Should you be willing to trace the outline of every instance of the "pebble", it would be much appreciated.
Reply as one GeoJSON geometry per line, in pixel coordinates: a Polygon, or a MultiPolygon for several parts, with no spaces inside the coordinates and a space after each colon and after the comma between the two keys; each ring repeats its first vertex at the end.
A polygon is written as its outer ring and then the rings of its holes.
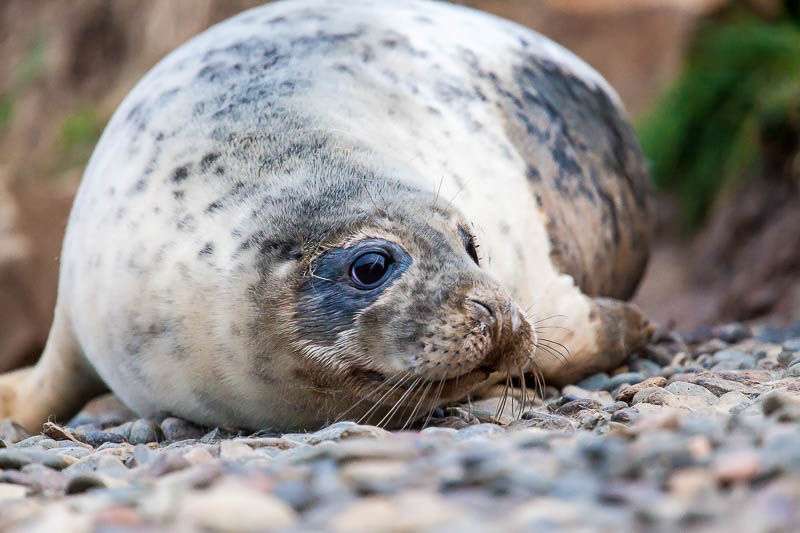
{"type": "Polygon", "coordinates": [[[662,387],[647,387],[636,391],[631,400],[631,404],[634,405],[642,403],[646,403],[658,405],[662,405],[666,396],[669,394],[662,387]]]}
{"type": "Polygon", "coordinates": [[[250,436],[235,429],[199,427],[175,418],[154,421],[98,411],[76,417],[72,426],[45,425],[47,435],[4,437],[0,457],[0,531],[210,531],[339,531],[461,533],[517,531],[657,531],[795,530],[800,506],[800,377],[790,372],[800,355],[785,346],[800,333],[783,334],[777,343],[767,344],[735,324],[713,328],[688,344],[677,335],[662,333],[653,344],[608,374],[598,373],[560,389],[548,385],[543,399],[528,403],[520,416],[505,409],[503,426],[487,422],[496,411],[497,397],[443,406],[422,431],[392,431],[345,421],[310,433],[279,434],[263,432],[250,436]]]}
{"type": "Polygon", "coordinates": [[[145,444],[158,441],[164,438],[161,428],[156,423],[151,420],[145,419],[137,419],[130,427],[128,437],[128,441],[132,444],[145,444]]]}
{"type": "Polygon", "coordinates": [[[625,424],[630,424],[636,422],[639,416],[639,412],[636,408],[632,407],[627,407],[614,412],[611,416],[611,421],[620,423],[625,424]]]}
{"type": "Polygon", "coordinates": [[[186,440],[199,439],[206,433],[202,428],[183,420],[172,417],[167,417],[160,423],[160,428],[165,440],[170,442],[186,440]]]}
{"type": "Polygon", "coordinates": [[[297,520],[296,512],[284,502],[270,495],[250,489],[243,485],[231,483],[224,485],[218,485],[210,489],[189,491],[182,499],[176,515],[176,523],[185,525],[189,524],[214,531],[222,531],[236,533],[244,533],[268,531],[288,527],[297,520]]]}
{"type": "Polygon", "coordinates": [[[605,391],[610,391],[622,385],[633,385],[645,380],[647,378],[644,374],[636,372],[626,372],[612,376],[604,388],[605,391]]]}
{"type": "Polygon", "coordinates": [[[712,392],[706,388],[693,383],[680,381],[674,381],[665,387],[665,390],[670,393],[676,395],[688,395],[707,397],[709,400],[716,401],[717,397],[712,392]]]}
{"type": "MultiPolygon", "coordinates": [[[[0,419],[0,440],[8,445],[17,443],[30,437],[30,433],[25,428],[9,419],[0,419]]],[[[0,449],[4,446],[0,445],[0,449]]]]}
{"type": "Polygon", "coordinates": [[[782,346],[784,350],[793,352],[800,353],[800,336],[795,338],[789,339],[783,342],[782,346]]]}
{"type": "Polygon", "coordinates": [[[727,349],[716,352],[710,359],[711,369],[718,371],[729,370],[741,370],[754,368],[756,364],[756,356],[732,349],[727,349]]]}
{"type": "Polygon", "coordinates": [[[667,382],[667,379],[663,377],[658,376],[656,377],[652,377],[633,385],[623,388],[616,396],[616,400],[630,403],[631,401],[638,392],[644,389],[653,387],[660,388],[665,386],[667,382]]]}

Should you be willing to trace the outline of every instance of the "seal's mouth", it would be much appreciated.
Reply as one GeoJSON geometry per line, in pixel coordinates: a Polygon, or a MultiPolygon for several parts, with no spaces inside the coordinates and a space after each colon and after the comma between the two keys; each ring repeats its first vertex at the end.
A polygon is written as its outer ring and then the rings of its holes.
{"type": "Polygon", "coordinates": [[[429,386],[436,387],[442,400],[447,399],[459,399],[459,396],[466,395],[477,386],[486,381],[497,369],[483,365],[471,371],[451,378],[443,379],[410,376],[388,377],[376,371],[368,370],[356,371],[355,377],[367,382],[372,386],[379,386],[379,391],[393,391],[402,393],[411,389],[422,391],[429,386]]]}

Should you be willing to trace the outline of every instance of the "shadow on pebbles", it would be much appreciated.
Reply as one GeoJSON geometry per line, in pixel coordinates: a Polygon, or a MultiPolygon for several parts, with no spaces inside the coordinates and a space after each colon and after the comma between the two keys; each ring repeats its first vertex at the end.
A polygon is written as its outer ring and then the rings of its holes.
{"type": "Polygon", "coordinates": [[[497,418],[498,397],[437,409],[424,429],[393,432],[344,421],[311,434],[246,434],[228,430],[201,428],[175,418],[153,421],[136,418],[111,398],[95,402],[65,426],[47,423],[42,434],[31,436],[10,421],[0,421],[0,531],[21,532],[283,531],[392,532],[713,531],[775,532],[800,530],[800,328],[751,330],[736,323],[685,336],[666,332],[611,374],[598,374],[560,390],[550,387],[524,407],[509,400],[497,418]]]}

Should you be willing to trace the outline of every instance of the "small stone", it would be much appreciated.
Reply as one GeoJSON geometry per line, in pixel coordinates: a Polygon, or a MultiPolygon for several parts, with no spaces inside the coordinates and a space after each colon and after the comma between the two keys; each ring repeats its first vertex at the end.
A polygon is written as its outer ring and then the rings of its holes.
{"type": "Polygon", "coordinates": [[[296,511],[301,511],[309,507],[314,502],[314,497],[309,488],[307,483],[295,480],[282,482],[274,488],[273,495],[288,504],[296,511]]]}
{"type": "Polygon", "coordinates": [[[756,451],[750,450],[744,450],[740,451],[728,452],[716,457],[713,461],[711,467],[714,474],[717,480],[723,483],[729,483],[746,482],[752,480],[762,472],[764,466],[760,456],[756,451]]]}
{"type": "Polygon", "coordinates": [[[622,409],[629,408],[629,403],[622,401],[617,401],[607,406],[603,407],[603,411],[613,413],[622,409]]]}
{"type": "Polygon", "coordinates": [[[252,458],[257,455],[252,448],[243,442],[228,440],[223,440],[220,444],[220,458],[224,460],[239,460],[252,458]]]}
{"type": "Polygon", "coordinates": [[[713,330],[714,335],[726,342],[732,344],[739,342],[752,336],[750,329],[741,323],[730,323],[718,327],[713,330]]]}
{"type": "Polygon", "coordinates": [[[0,483],[0,502],[6,502],[10,500],[16,500],[21,499],[25,497],[27,493],[27,488],[23,486],[14,484],[6,483],[0,483]]]}
{"type": "MultiPolygon", "coordinates": [[[[487,423],[472,425],[459,430],[457,438],[462,439],[466,439],[481,436],[483,437],[503,433],[504,429],[503,427],[495,424],[487,423]]],[[[523,413],[522,418],[525,418],[525,413],[523,413]]]]}
{"type": "Polygon", "coordinates": [[[218,484],[208,490],[191,490],[182,498],[176,520],[177,524],[189,524],[215,531],[223,531],[237,533],[245,533],[284,528],[294,523],[297,518],[295,511],[284,502],[274,497],[231,482],[218,484]]]}
{"type": "Polygon", "coordinates": [[[200,447],[192,447],[190,450],[183,454],[183,458],[191,465],[201,464],[206,463],[214,459],[210,452],[204,448],[200,447]]]}
{"type": "Polygon", "coordinates": [[[786,368],[791,366],[791,362],[797,358],[797,354],[793,352],[784,350],[777,355],[776,360],[782,367],[786,368]]]}
{"type": "Polygon", "coordinates": [[[573,385],[568,385],[563,388],[563,396],[558,405],[560,406],[572,401],[580,399],[589,399],[597,402],[602,406],[607,406],[614,402],[614,400],[609,392],[605,390],[599,391],[591,391],[583,389],[573,385]]]}
{"type": "Polygon", "coordinates": [[[167,417],[161,422],[160,427],[166,441],[170,442],[194,439],[200,439],[206,433],[203,429],[187,421],[173,417],[167,417]]]}
{"type": "Polygon", "coordinates": [[[589,399],[578,399],[567,403],[556,409],[555,414],[563,416],[570,416],[575,414],[584,409],[592,409],[596,410],[601,408],[601,405],[596,401],[589,399]]]}
{"type": "Polygon", "coordinates": [[[664,402],[664,398],[668,395],[663,388],[657,387],[647,387],[636,392],[632,399],[631,404],[636,405],[642,403],[647,403],[657,405],[662,405],[664,402]]]}
{"type": "Polygon", "coordinates": [[[694,411],[710,406],[716,402],[716,398],[710,398],[706,396],[690,395],[675,395],[669,394],[664,396],[661,405],[669,407],[694,411]]]}
{"type": "Polygon", "coordinates": [[[795,352],[800,352],[800,337],[792,338],[787,340],[783,342],[782,346],[784,350],[795,352]]]}
{"type": "Polygon", "coordinates": [[[717,352],[710,358],[711,368],[716,371],[733,370],[742,370],[755,368],[756,360],[754,356],[734,349],[726,349],[717,352]]]}
{"type": "Polygon", "coordinates": [[[647,388],[654,387],[660,388],[665,386],[667,382],[666,378],[658,376],[652,377],[638,383],[624,388],[617,394],[616,399],[618,401],[623,401],[629,403],[639,391],[647,388]]]}
{"type": "Polygon", "coordinates": [[[159,477],[169,473],[182,470],[190,466],[190,464],[188,460],[180,454],[180,451],[169,451],[167,452],[162,452],[148,467],[147,472],[150,476],[159,477]]]}
{"type": "Polygon", "coordinates": [[[377,491],[379,487],[391,485],[408,474],[409,470],[405,462],[394,460],[363,460],[346,463],[341,469],[340,475],[345,482],[364,488],[369,488],[371,492],[377,491]]]}
{"type": "Polygon", "coordinates": [[[351,422],[346,421],[336,423],[312,434],[308,437],[306,442],[311,445],[326,441],[336,441],[351,438],[380,438],[388,436],[389,432],[381,428],[367,425],[361,425],[351,422]]]}
{"type": "Polygon", "coordinates": [[[635,359],[631,365],[631,370],[642,374],[649,378],[652,377],[661,375],[662,368],[663,367],[654,362],[646,359],[635,359]]]}
{"type": "Polygon", "coordinates": [[[795,378],[800,377],[800,361],[795,362],[793,361],[787,370],[783,373],[782,378],[795,378]]]}
{"type": "Polygon", "coordinates": [[[561,416],[544,413],[536,411],[525,411],[522,415],[520,420],[514,422],[507,427],[510,429],[539,428],[562,431],[573,431],[575,428],[573,422],[568,418],[561,416]]]}
{"type": "Polygon", "coordinates": [[[114,477],[125,477],[129,472],[120,459],[112,455],[104,454],[95,454],[82,459],[68,467],[65,471],[68,475],[73,476],[81,474],[100,473],[114,477]]]}
{"type": "Polygon", "coordinates": [[[718,396],[734,391],[738,391],[745,395],[754,397],[758,395],[758,392],[751,388],[736,382],[725,379],[712,377],[698,376],[694,378],[694,383],[703,387],[718,396]]]}
{"type": "Polygon", "coordinates": [[[158,442],[163,436],[160,428],[154,421],[146,419],[138,419],[131,424],[129,432],[128,441],[132,444],[146,444],[152,442],[158,442]]]}
{"type": "Polygon", "coordinates": [[[0,449],[0,469],[19,469],[28,464],[37,463],[58,470],[62,470],[69,466],[74,458],[37,450],[29,449],[0,449]]]}
{"type": "Polygon", "coordinates": [[[692,501],[702,495],[712,493],[715,488],[713,478],[705,468],[684,468],[676,471],[672,473],[667,484],[672,495],[684,501],[692,501]]]}
{"type": "Polygon", "coordinates": [[[643,374],[636,372],[628,372],[624,373],[618,374],[610,378],[603,390],[610,391],[624,384],[633,385],[645,380],[646,378],[643,374]]]}
{"type": "Polygon", "coordinates": [[[1,440],[9,444],[14,444],[24,440],[30,437],[30,433],[22,426],[10,419],[2,419],[0,422],[0,440],[1,440]]]}
{"type": "Polygon", "coordinates": [[[13,448],[26,448],[36,446],[40,442],[47,439],[47,436],[41,435],[34,435],[16,443],[13,448]]]}
{"type": "Polygon", "coordinates": [[[629,407],[618,410],[611,415],[611,421],[624,424],[630,424],[635,423],[639,416],[639,411],[635,408],[629,407]]]}
{"type": "Polygon", "coordinates": [[[750,406],[752,402],[743,393],[736,391],[732,391],[719,397],[719,398],[714,408],[724,412],[731,412],[734,410],[740,411],[745,408],[750,406]]]}
{"type": "Polygon", "coordinates": [[[577,386],[583,389],[590,391],[596,391],[603,390],[610,378],[609,378],[608,374],[601,372],[592,375],[577,383],[577,386]]]}
{"type": "Polygon", "coordinates": [[[674,381],[665,387],[665,390],[673,394],[682,396],[685,395],[692,395],[705,397],[716,402],[717,398],[713,393],[704,387],[702,387],[693,383],[681,381],[674,381]]]}
{"type": "Polygon", "coordinates": [[[642,356],[643,357],[657,364],[662,367],[668,365],[672,362],[673,356],[665,347],[652,344],[648,344],[641,352],[642,356]]]}

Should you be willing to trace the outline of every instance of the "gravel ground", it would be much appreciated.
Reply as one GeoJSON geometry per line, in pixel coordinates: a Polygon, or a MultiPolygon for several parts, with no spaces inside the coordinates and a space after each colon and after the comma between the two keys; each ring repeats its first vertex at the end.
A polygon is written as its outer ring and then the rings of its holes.
{"type": "Polygon", "coordinates": [[[534,531],[721,531],[772,532],[800,530],[800,323],[788,328],[751,330],[735,323],[685,336],[660,332],[648,348],[611,374],[599,374],[560,390],[547,387],[544,399],[527,406],[521,417],[511,416],[510,401],[497,424],[492,422],[498,399],[437,410],[426,429],[398,433],[344,421],[314,433],[244,435],[225,430],[200,428],[171,417],[161,421],[135,420],[112,400],[99,401],[64,427],[48,423],[41,435],[30,436],[7,420],[0,424],[0,531],[140,532],[163,531],[501,532],[534,531]]]}

